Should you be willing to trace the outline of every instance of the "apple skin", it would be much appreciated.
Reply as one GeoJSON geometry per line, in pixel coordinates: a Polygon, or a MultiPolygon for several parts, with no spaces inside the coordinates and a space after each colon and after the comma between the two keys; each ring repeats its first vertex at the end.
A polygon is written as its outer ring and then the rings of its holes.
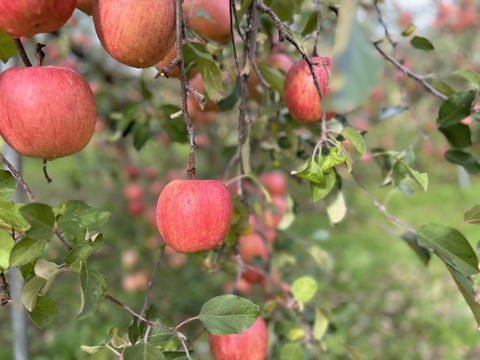
{"type": "MultiPolygon", "coordinates": [[[[252,233],[246,236],[241,236],[239,239],[239,252],[242,259],[244,263],[250,265],[255,257],[260,257],[264,262],[268,262],[268,249],[265,243],[262,239],[260,235],[256,233],[252,233]]],[[[246,269],[242,274],[243,278],[251,283],[258,283],[262,281],[263,277],[262,275],[250,269],[246,269]]]]}
{"type": "MultiPolygon", "coordinates": [[[[302,59],[291,68],[286,77],[284,87],[284,94],[286,105],[292,117],[296,120],[302,123],[310,123],[322,121],[322,116],[321,101],[314,83],[313,77],[307,64],[306,60],[302,59]]],[[[328,89],[327,85],[329,80],[329,73],[331,70],[331,58],[327,57],[312,57],[310,61],[321,65],[313,65],[323,96],[328,95],[328,89]]],[[[327,119],[333,117],[336,113],[328,113],[327,119]]]]}
{"type": "Polygon", "coordinates": [[[213,249],[221,243],[228,233],[232,217],[232,201],[229,193],[224,183],[216,180],[174,180],[166,185],[159,197],[157,205],[157,226],[166,244],[174,250],[187,253],[213,249]]]}
{"type": "Polygon", "coordinates": [[[39,33],[45,33],[55,31],[62,27],[70,18],[75,8],[76,0],[64,0],[60,1],[44,0],[0,0],[0,29],[12,37],[17,38],[24,36],[29,37],[39,33]]]}
{"type": "Polygon", "coordinates": [[[76,3],[76,7],[85,13],[89,15],[92,15],[92,12],[93,0],[77,0],[76,3]]]}
{"type": "Polygon", "coordinates": [[[230,5],[229,0],[218,0],[214,1],[210,0],[185,0],[184,3],[183,8],[186,24],[195,32],[197,32],[209,39],[217,42],[221,44],[227,43],[231,39],[230,28],[230,5]],[[201,12],[208,14],[208,18],[201,12]]]}
{"type": "Polygon", "coordinates": [[[18,153],[25,156],[51,160],[57,158],[67,156],[81,151],[89,142],[94,132],[97,118],[94,96],[88,84],[78,73],[68,69],[50,66],[43,67],[11,68],[0,74],[0,130],[0,134],[7,143],[18,153]]]}
{"type": "Polygon", "coordinates": [[[103,47],[114,59],[126,65],[138,68],[146,68],[155,65],[167,55],[175,41],[175,6],[173,0],[93,0],[92,14],[97,35],[103,47]]]}
{"type": "Polygon", "coordinates": [[[268,334],[265,322],[261,316],[259,316],[252,326],[240,334],[218,335],[210,334],[209,340],[210,344],[210,348],[216,360],[263,360],[266,358],[268,345],[268,334]]]}

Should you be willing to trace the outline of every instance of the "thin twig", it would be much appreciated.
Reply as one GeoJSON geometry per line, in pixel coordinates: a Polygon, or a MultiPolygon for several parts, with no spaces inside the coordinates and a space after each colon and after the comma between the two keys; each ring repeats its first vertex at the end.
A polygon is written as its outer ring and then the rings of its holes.
{"type": "Polygon", "coordinates": [[[377,1],[373,1],[374,6],[376,11],[379,18],[380,23],[383,29],[384,29],[385,35],[388,41],[392,46],[395,51],[396,45],[397,47],[397,42],[395,42],[391,36],[387,26],[384,20],[377,1]]]}
{"type": "Polygon", "coordinates": [[[25,182],[22,176],[13,166],[1,153],[0,155],[0,161],[1,161],[5,164],[24,191],[27,195],[31,202],[36,202],[35,196],[33,194],[25,182]]]}
{"type": "Polygon", "coordinates": [[[22,60],[22,61],[26,67],[31,67],[33,66],[30,60],[29,59],[24,47],[20,39],[16,38],[15,40],[14,38],[14,43],[19,53],[22,60]]]}
{"type": "Polygon", "coordinates": [[[395,58],[391,56],[382,49],[379,44],[381,42],[373,42],[373,44],[377,50],[383,57],[394,65],[398,69],[403,73],[409,77],[420,83],[424,88],[435,96],[443,100],[447,100],[448,98],[447,96],[438,91],[423,78],[416,74],[411,71],[398,62],[395,58]]]}
{"type": "Polygon", "coordinates": [[[165,247],[163,247],[157,259],[154,269],[150,278],[149,281],[143,306],[141,311],[140,314],[142,316],[144,315],[147,309],[151,294],[152,287],[158,272],[161,263],[164,257],[164,251],[165,247]]]}

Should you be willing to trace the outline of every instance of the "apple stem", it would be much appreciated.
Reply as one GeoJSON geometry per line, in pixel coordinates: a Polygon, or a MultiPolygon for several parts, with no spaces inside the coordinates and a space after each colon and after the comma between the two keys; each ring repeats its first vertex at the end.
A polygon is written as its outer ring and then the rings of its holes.
{"type": "Polygon", "coordinates": [[[46,178],[48,183],[51,183],[52,181],[52,180],[49,176],[47,170],[47,159],[43,159],[43,170],[45,177],[46,178]]]}
{"type": "Polygon", "coordinates": [[[28,57],[28,56],[22,43],[20,39],[17,38],[13,40],[16,48],[19,53],[22,60],[22,61],[26,67],[32,67],[32,64],[28,57]]]}
{"type": "Polygon", "coordinates": [[[43,60],[45,56],[45,54],[42,48],[45,47],[45,44],[37,43],[36,50],[35,52],[37,57],[37,66],[42,66],[43,64],[43,60]]]}

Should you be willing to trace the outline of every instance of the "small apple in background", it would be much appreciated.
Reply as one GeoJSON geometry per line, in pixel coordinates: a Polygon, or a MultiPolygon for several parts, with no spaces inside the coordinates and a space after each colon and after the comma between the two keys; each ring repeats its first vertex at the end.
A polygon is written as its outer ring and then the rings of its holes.
{"type": "Polygon", "coordinates": [[[268,334],[265,322],[261,316],[259,316],[253,325],[242,333],[241,334],[219,335],[210,334],[209,342],[211,350],[216,360],[265,360],[267,354],[268,344],[268,334]]]}
{"type": "MultiPolygon", "coordinates": [[[[244,263],[248,265],[252,265],[252,260],[258,256],[262,261],[267,262],[269,254],[267,246],[258,233],[252,233],[246,236],[241,236],[239,239],[239,252],[242,259],[244,263]]],[[[242,274],[242,277],[246,280],[252,283],[257,283],[262,281],[263,277],[261,274],[250,269],[246,269],[242,274]]]]}
{"type": "Polygon", "coordinates": [[[186,23],[190,29],[206,38],[217,42],[221,44],[227,43],[231,39],[230,28],[230,4],[229,0],[218,0],[214,1],[210,0],[185,0],[184,2],[183,9],[186,23]]]}
{"type": "Polygon", "coordinates": [[[76,7],[82,11],[89,15],[92,15],[92,10],[93,0],[77,0],[76,3],[76,7]]]}
{"type": "Polygon", "coordinates": [[[15,38],[28,37],[41,33],[54,32],[63,26],[70,18],[75,8],[76,0],[64,0],[60,1],[44,0],[0,0],[0,30],[15,38]]]}
{"type": "Polygon", "coordinates": [[[264,173],[259,176],[259,180],[263,183],[268,192],[272,195],[278,195],[282,196],[285,195],[287,185],[285,177],[282,172],[276,171],[272,171],[264,173]]]}
{"type": "Polygon", "coordinates": [[[238,292],[244,295],[248,295],[252,293],[253,289],[253,285],[245,279],[241,277],[238,281],[236,285],[236,289],[234,289],[234,282],[230,281],[224,284],[222,287],[223,292],[227,294],[231,293],[235,290],[238,290],[238,292]]]}
{"type": "Polygon", "coordinates": [[[148,277],[146,273],[142,271],[138,271],[138,272],[125,276],[122,280],[122,286],[125,291],[130,293],[138,291],[143,291],[147,289],[149,281],[148,277]]]}
{"type": "Polygon", "coordinates": [[[121,256],[122,264],[126,269],[130,269],[134,267],[138,262],[139,259],[138,252],[132,249],[127,249],[122,252],[121,256]]]}
{"type": "Polygon", "coordinates": [[[157,229],[156,216],[156,206],[154,205],[150,206],[148,206],[148,207],[145,211],[145,212],[144,216],[147,223],[153,230],[157,229]]]}
{"type": "Polygon", "coordinates": [[[142,186],[136,183],[130,183],[126,185],[125,184],[124,193],[124,194],[127,200],[132,201],[138,201],[143,199],[144,193],[142,186]]]}
{"type": "Polygon", "coordinates": [[[129,201],[128,208],[129,213],[135,216],[139,216],[139,215],[143,214],[144,210],[145,210],[145,206],[142,200],[135,200],[130,202],[129,201]]]}
{"type": "MultiPolygon", "coordinates": [[[[280,53],[272,53],[267,57],[259,61],[259,65],[263,63],[272,65],[274,67],[287,73],[291,68],[294,64],[294,62],[290,56],[284,53],[280,53]]],[[[249,80],[249,93],[252,98],[254,98],[258,103],[261,99],[261,94],[257,88],[261,86],[256,72],[252,69],[249,80]]]]}
{"type": "Polygon", "coordinates": [[[140,169],[136,166],[132,164],[128,164],[123,167],[123,171],[127,177],[128,179],[133,180],[137,179],[139,177],[140,173],[140,169]]]}
{"type": "Polygon", "coordinates": [[[184,252],[194,252],[213,249],[223,241],[227,234],[230,226],[232,215],[232,200],[224,183],[214,180],[175,180],[167,184],[160,195],[157,205],[157,223],[159,231],[167,245],[177,251],[184,252]]]}
{"type": "MultiPolygon", "coordinates": [[[[296,120],[303,123],[309,123],[322,121],[322,114],[321,101],[311,73],[306,60],[302,59],[291,68],[286,77],[284,87],[284,94],[286,105],[292,117],[296,120]]],[[[329,73],[331,70],[331,58],[327,57],[312,57],[311,60],[314,64],[314,70],[318,80],[323,97],[328,94],[329,73]]],[[[335,115],[334,113],[327,113],[327,120],[335,115]]]]}
{"type": "Polygon", "coordinates": [[[165,250],[165,256],[167,257],[169,265],[174,269],[177,269],[181,267],[186,264],[188,260],[187,256],[183,253],[173,250],[170,246],[166,246],[164,252],[165,250]]]}
{"type": "Polygon", "coordinates": [[[21,155],[49,160],[74,154],[82,150],[89,142],[93,135],[97,118],[94,96],[87,82],[77,73],[71,70],[52,66],[41,66],[43,67],[11,68],[3,72],[0,76],[0,128],[0,134],[9,145],[21,155]]]}
{"type": "Polygon", "coordinates": [[[271,204],[266,205],[269,206],[264,210],[263,215],[263,221],[266,226],[270,228],[275,228],[279,225],[283,218],[283,217],[287,211],[288,207],[286,199],[282,196],[277,195],[273,195],[271,198],[271,204]]]}
{"type": "Polygon", "coordinates": [[[132,67],[145,68],[155,65],[167,55],[175,41],[175,5],[174,1],[145,0],[141,1],[121,0],[93,0],[92,12],[95,29],[101,44],[110,55],[119,62],[132,67]]]}

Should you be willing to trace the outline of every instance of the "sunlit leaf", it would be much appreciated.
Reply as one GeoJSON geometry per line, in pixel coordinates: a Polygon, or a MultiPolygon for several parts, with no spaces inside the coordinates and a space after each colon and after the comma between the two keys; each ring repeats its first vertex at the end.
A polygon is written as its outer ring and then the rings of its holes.
{"type": "Polygon", "coordinates": [[[1,31],[0,32],[0,60],[6,65],[7,61],[18,53],[12,37],[1,31]]]}
{"type": "Polygon", "coordinates": [[[17,182],[15,178],[13,176],[10,171],[2,170],[0,170],[0,199],[4,199],[6,200],[10,198],[15,192],[17,187],[17,182]]]}
{"type": "Polygon", "coordinates": [[[315,340],[321,340],[325,335],[328,329],[329,324],[329,320],[328,318],[322,310],[316,308],[315,313],[315,319],[313,329],[313,336],[315,340]]]}
{"type": "Polygon", "coordinates": [[[349,127],[345,127],[341,132],[340,135],[351,144],[354,150],[361,156],[366,152],[366,145],[365,141],[363,137],[358,131],[354,129],[349,127]]]}
{"type": "Polygon", "coordinates": [[[414,24],[410,23],[407,27],[401,34],[402,36],[407,37],[411,35],[416,29],[417,28],[414,24]]]}
{"type": "Polygon", "coordinates": [[[298,279],[293,282],[291,290],[296,299],[301,302],[307,302],[311,300],[317,291],[318,285],[316,281],[312,277],[306,276],[298,279]]]}
{"type": "Polygon", "coordinates": [[[17,234],[18,233],[24,233],[30,226],[26,220],[24,219],[19,210],[22,205],[16,204],[9,200],[4,200],[0,199],[0,227],[10,231],[13,226],[17,234]]]}
{"type": "Polygon", "coordinates": [[[311,198],[312,202],[318,201],[326,196],[330,193],[334,186],[336,181],[336,175],[334,171],[329,172],[324,174],[324,182],[321,184],[311,182],[309,183],[310,187],[311,198]]]}
{"type": "Polygon", "coordinates": [[[478,205],[476,206],[475,206],[466,212],[464,216],[464,221],[469,224],[480,224],[480,206],[478,205]]]}
{"type": "Polygon", "coordinates": [[[10,233],[6,231],[0,229],[0,271],[4,271],[9,267],[10,263],[10,255],[15,243],[10,233]]]}
{"type": "Polygon", "coordinates": [[[282,347],[280,355],[280,360],[304,360],[304,351],[300,343],[288,343],[282,347]]]}
{"type": "Polygon", "coordinates": [[[345,216],[347,212],[347,209],[344,197],[342,191],[335,188],[325,197],[325,201],[326,205],[327,213],[332,224],[337,224],[342,221],[345,216]]]}

